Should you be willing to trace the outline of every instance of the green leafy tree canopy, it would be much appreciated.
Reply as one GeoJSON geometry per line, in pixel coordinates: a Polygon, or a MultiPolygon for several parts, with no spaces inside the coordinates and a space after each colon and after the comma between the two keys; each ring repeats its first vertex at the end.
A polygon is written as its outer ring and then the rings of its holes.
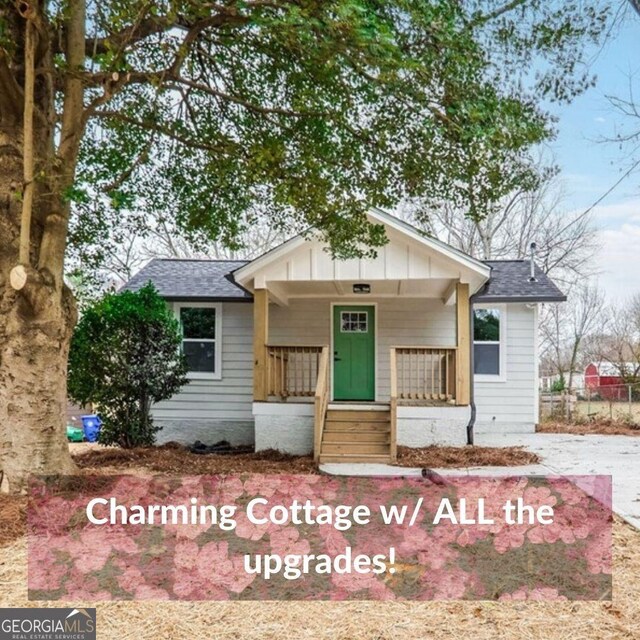
{"type": "Polygon", "coordinates": [[[596,1],[554,3],[547,0],[468,0],[375,0],[239,0],[216,3],[188,0],[145,1],[101,1],[87,19],[85,86],[87,133],[82,142],[77,180],[69,195],[78,203],[71,228],[71,247],[93,246],[86,259],[100,260],[106,230],[127,225],[144,232],[149,209],[175,219],[185,237],[214,239],[236,248],[242,232],[255,221],[256,209],[283,229],[319,228],[337,256],[361,254],[384,243],[382,228],[369,225],[363,215],[369,205],[392,207],[400,198],[420,196],[432,202],[451,201],[477,219],[513,188],[533,188],[539,179],[528,154],[533,146],[553,136],[552,118],[539,107],[543,99],[566,101],[589,85],[591,78],[582,71],[584,44],[599,39],[608,9],[596,1]]]}

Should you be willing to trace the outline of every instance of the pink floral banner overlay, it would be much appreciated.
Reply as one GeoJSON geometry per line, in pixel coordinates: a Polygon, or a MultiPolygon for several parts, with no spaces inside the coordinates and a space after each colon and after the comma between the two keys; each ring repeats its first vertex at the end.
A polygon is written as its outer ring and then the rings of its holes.
{"type": "Polygon", "coordinates": [[[537,477],[490,477],[378,478],[247,474],[230,476],[153,477],[118,476],[34,478],[30,484],[28,576],[29,599],[40,600],[349,600],[422,600],[445,599],[486,600],[608,600],[612,593],[612,543],[611,478],[607,476],[537,477]]]}

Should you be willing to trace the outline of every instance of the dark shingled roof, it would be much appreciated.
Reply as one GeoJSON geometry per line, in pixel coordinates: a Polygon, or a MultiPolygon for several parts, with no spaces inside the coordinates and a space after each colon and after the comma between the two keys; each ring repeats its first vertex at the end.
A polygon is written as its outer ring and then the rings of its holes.
{"type": "Polygon", "coordinates": [[[233,301],[252,301],[252,296],[233,282],[229,275],[234,270],[244,265],[248,261],[229,260],[153,259],[146,265],[123,286],[123,290],[137,291],[149,281],[153,283],[161,296],[169,300],[233,301]]]}
{"type": "MultiPolygon", "coordinates": [[[[153,259],[125,284],[121,289],[135,291],[151,280],[161,296],[169,300],[233,301],[252,301],[252,296],[233,281],[232,272],[248,262],[239,260],[207,260],[153,259]]],[[[537,265],[535,271],[536,281],[530,282],[530,262],[526,260],[493,260],[484,262],[491,267],[491,279],[473,298],[474,302],[550,302],[563,301],[567,298],[537,265]]]]}
{"type": "Polygon", "coordinates": [[[490,279],[485,285],[473,298],[474,302],[558,302],[566,300],[566,297],[546,274],[536,265],[534,273],[536,281],[530,281],[530,260],[488,260],[484,263],[491,267],[490,279]]]}

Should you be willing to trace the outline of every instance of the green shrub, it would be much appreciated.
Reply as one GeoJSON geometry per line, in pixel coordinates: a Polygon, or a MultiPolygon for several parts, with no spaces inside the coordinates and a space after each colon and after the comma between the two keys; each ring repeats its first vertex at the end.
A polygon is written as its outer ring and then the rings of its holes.
{"type": "Polygon", "coordinates": [[[560,375],[560,377],[552,383],[551,388],[550,387],[551,392],[557,392],[555,393],[561,392],[566,390],[566,383],[563,375],[560,375]]]}
{"type": "Polygon", "coordinates": [[[97,403],[103,423],[99,441],[104,444],[117,444],[125,448],[153,445],[160,427],[154,426],[150,411],[151,404],[170,397],[187,383],[185,359],[181,352],[181,330],[178,322],[150,282],[137,292],[110,293],[86,309],[74,332],[70,349],[68,375],[68,390],[70,398],[81,405],[97,403]]]}

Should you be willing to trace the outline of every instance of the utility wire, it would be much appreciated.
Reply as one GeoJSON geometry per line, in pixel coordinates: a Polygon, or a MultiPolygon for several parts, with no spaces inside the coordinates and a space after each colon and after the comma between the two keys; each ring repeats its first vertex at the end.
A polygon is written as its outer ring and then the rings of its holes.
{"type": "Polygon", "coordinates": [[[621,184],[634,170],[640,166],[640,158],[610,187],[610,188],[591,205],[584,211],[580,215],[575,218],[558,232],[557,231],[556,236],[560,235],[569,228],[582,219],[587,215],[596,207],[621,184]]]}

